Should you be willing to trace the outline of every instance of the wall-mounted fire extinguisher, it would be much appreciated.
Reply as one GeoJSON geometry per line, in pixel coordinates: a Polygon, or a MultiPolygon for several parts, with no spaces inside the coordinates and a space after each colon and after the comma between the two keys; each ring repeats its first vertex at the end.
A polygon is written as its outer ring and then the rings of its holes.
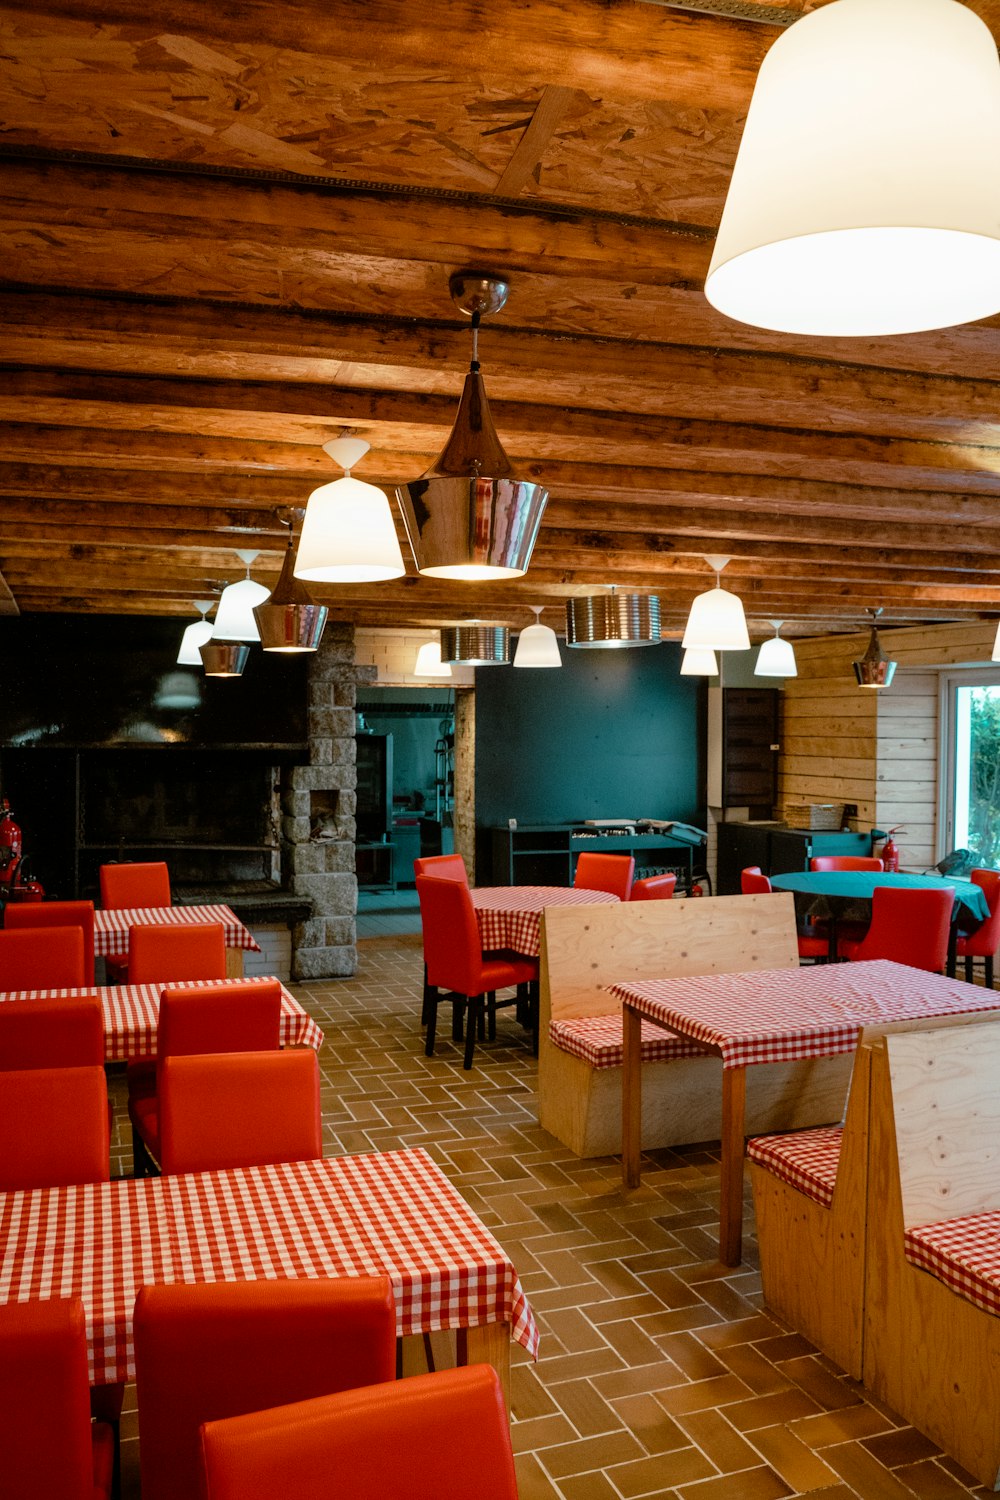
{"type": "Polygon", "coordinates": [[[885,871],[899,872],[900,850],[893,835],[904,834],[905,830],[900,825],[889,830],[886,836],[886,841],[881,851],[881,857],[885,871]]]}

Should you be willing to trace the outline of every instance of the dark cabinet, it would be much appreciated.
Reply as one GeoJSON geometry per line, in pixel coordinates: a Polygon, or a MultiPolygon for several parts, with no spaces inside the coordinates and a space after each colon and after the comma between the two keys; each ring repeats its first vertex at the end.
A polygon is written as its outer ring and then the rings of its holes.
{"type": "Polygon", "coordinates": [[[748,866],[759,866],[764,874],[773,875],[806,870],[813,855],[832,854],[870,855],[872,851],[870,833],[831,832],[794,829],[779,823],[734,822],[718,824],[717,863],[717,887],[719,895],[740,894],[740,871],[748,866]]]}
{"type": "Polygon", "coordinates": [[[778,747],[778,690],[769,688],[711,688],[709,692],[709,804],[723,808],[746,807],[752,815],[770,817],[775,803],[778,747]]]}

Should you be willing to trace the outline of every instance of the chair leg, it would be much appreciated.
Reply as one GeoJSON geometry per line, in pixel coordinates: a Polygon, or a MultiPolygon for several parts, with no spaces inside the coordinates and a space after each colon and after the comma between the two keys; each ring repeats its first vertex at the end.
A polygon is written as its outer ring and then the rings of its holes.
{"type": "Polygon", "coordinates": [[[985,956],[984,962],[985,976],[985,983],[991,990],[995,988],[994,979],[994,955],[985,956]]]}
{"type": "Polygon", "coordinates": [[[431,1006],[428,1014],[425,1044],[425,1055],[429,1057],[433,1056],[435,1043],[438,1003],[440,997],[437,991],[433,991],[430,996],[431,1006]]]}
{"type": "Polygon", "coordinates": [[[484,1017],[480,1015],[480,1031],[479,1040],[496,1041],[496,991],[487,994],[485,1037],[483,1026],[484,1017]]]}
{"type": "Polygon", "coordinates": [[[424,1026],[428,1023],[431,1012],[434,1008],[434,1004],[431,994],[431,988],[428,983],[428,977],[426,961],[423,966],[423,987],[422,1008],[421,1025],[424,1026]]]}
{"type": "Polygon", "coordinates": [[[967,956],[964,961],[965,971],[965,980],[970,983],[974,980],[974,963],[972,957],[967,956]]]}
{"type": "Polygon", "coordinates": [[[468,1004],[468,1018],[466,1028],[466,1035],[465,1052],[463,1066],[464,1070],[471,1070],[478,1029],[483,1014],[484,996],[480,995],[475,997],[469,997],[468,1004]]]}
{"type": "Polygon", "coordinates": [[[141,1137],[133,1125],[132,1130],[133,1176],[137,1179],[160,1174],[141,1137]]]}

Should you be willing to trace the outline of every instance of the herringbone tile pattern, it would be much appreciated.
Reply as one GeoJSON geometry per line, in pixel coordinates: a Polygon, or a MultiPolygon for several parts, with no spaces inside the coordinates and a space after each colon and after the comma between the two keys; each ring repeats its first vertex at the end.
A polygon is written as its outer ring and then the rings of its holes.
{"type": "MultiPolygon", "coordinates": [[[[648,1495],[693,1500],[766,1500],[806,1493],[820,1500],[949,1500],[981,1490],[927,1439],[873,1402],[809,1345],[762,1311],[752,1236],[744,1267],[726,1272],[716,1261],[718,1163],[711,1145],[647,1157],[642,1189],[623,1195],[618,1159],[579,1161],[536,1125],[534,1060],[511,1011],[499,1012],[497,1042],[477,1049],[476,1067],[467,1075],[445,1024],[434,1059],[424,1058],[419,1027],[420,941],[401,937],[362,944],[356,978],[297,987],[298,996],[323,1027],[324,1127],[328,1154],[424,1145],[513,1256],[543,1332],[540,1359],[534,1365],[514,1346],[513,1413],[521,1500],[627,1500],[648,1495]]],[[[124,1500],[138,1496],[134,1413],[126,1419],[124,1500]]],[[[130,1170],[130,1153],[118,1109],[117,1170],[130,1170]]]]}

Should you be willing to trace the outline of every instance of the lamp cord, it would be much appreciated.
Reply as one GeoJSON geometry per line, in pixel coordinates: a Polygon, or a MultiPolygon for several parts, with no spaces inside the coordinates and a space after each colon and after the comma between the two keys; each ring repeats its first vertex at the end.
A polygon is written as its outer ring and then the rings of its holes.
{"type": "Polygon", "coordinates": [[[472,337],[472,358],[470,364],[470,373],[478,373],[480,369],[480,364],[478,356],[478,332],[481,320],[480,310],[473,310],[471,317],[472,337]]]}

